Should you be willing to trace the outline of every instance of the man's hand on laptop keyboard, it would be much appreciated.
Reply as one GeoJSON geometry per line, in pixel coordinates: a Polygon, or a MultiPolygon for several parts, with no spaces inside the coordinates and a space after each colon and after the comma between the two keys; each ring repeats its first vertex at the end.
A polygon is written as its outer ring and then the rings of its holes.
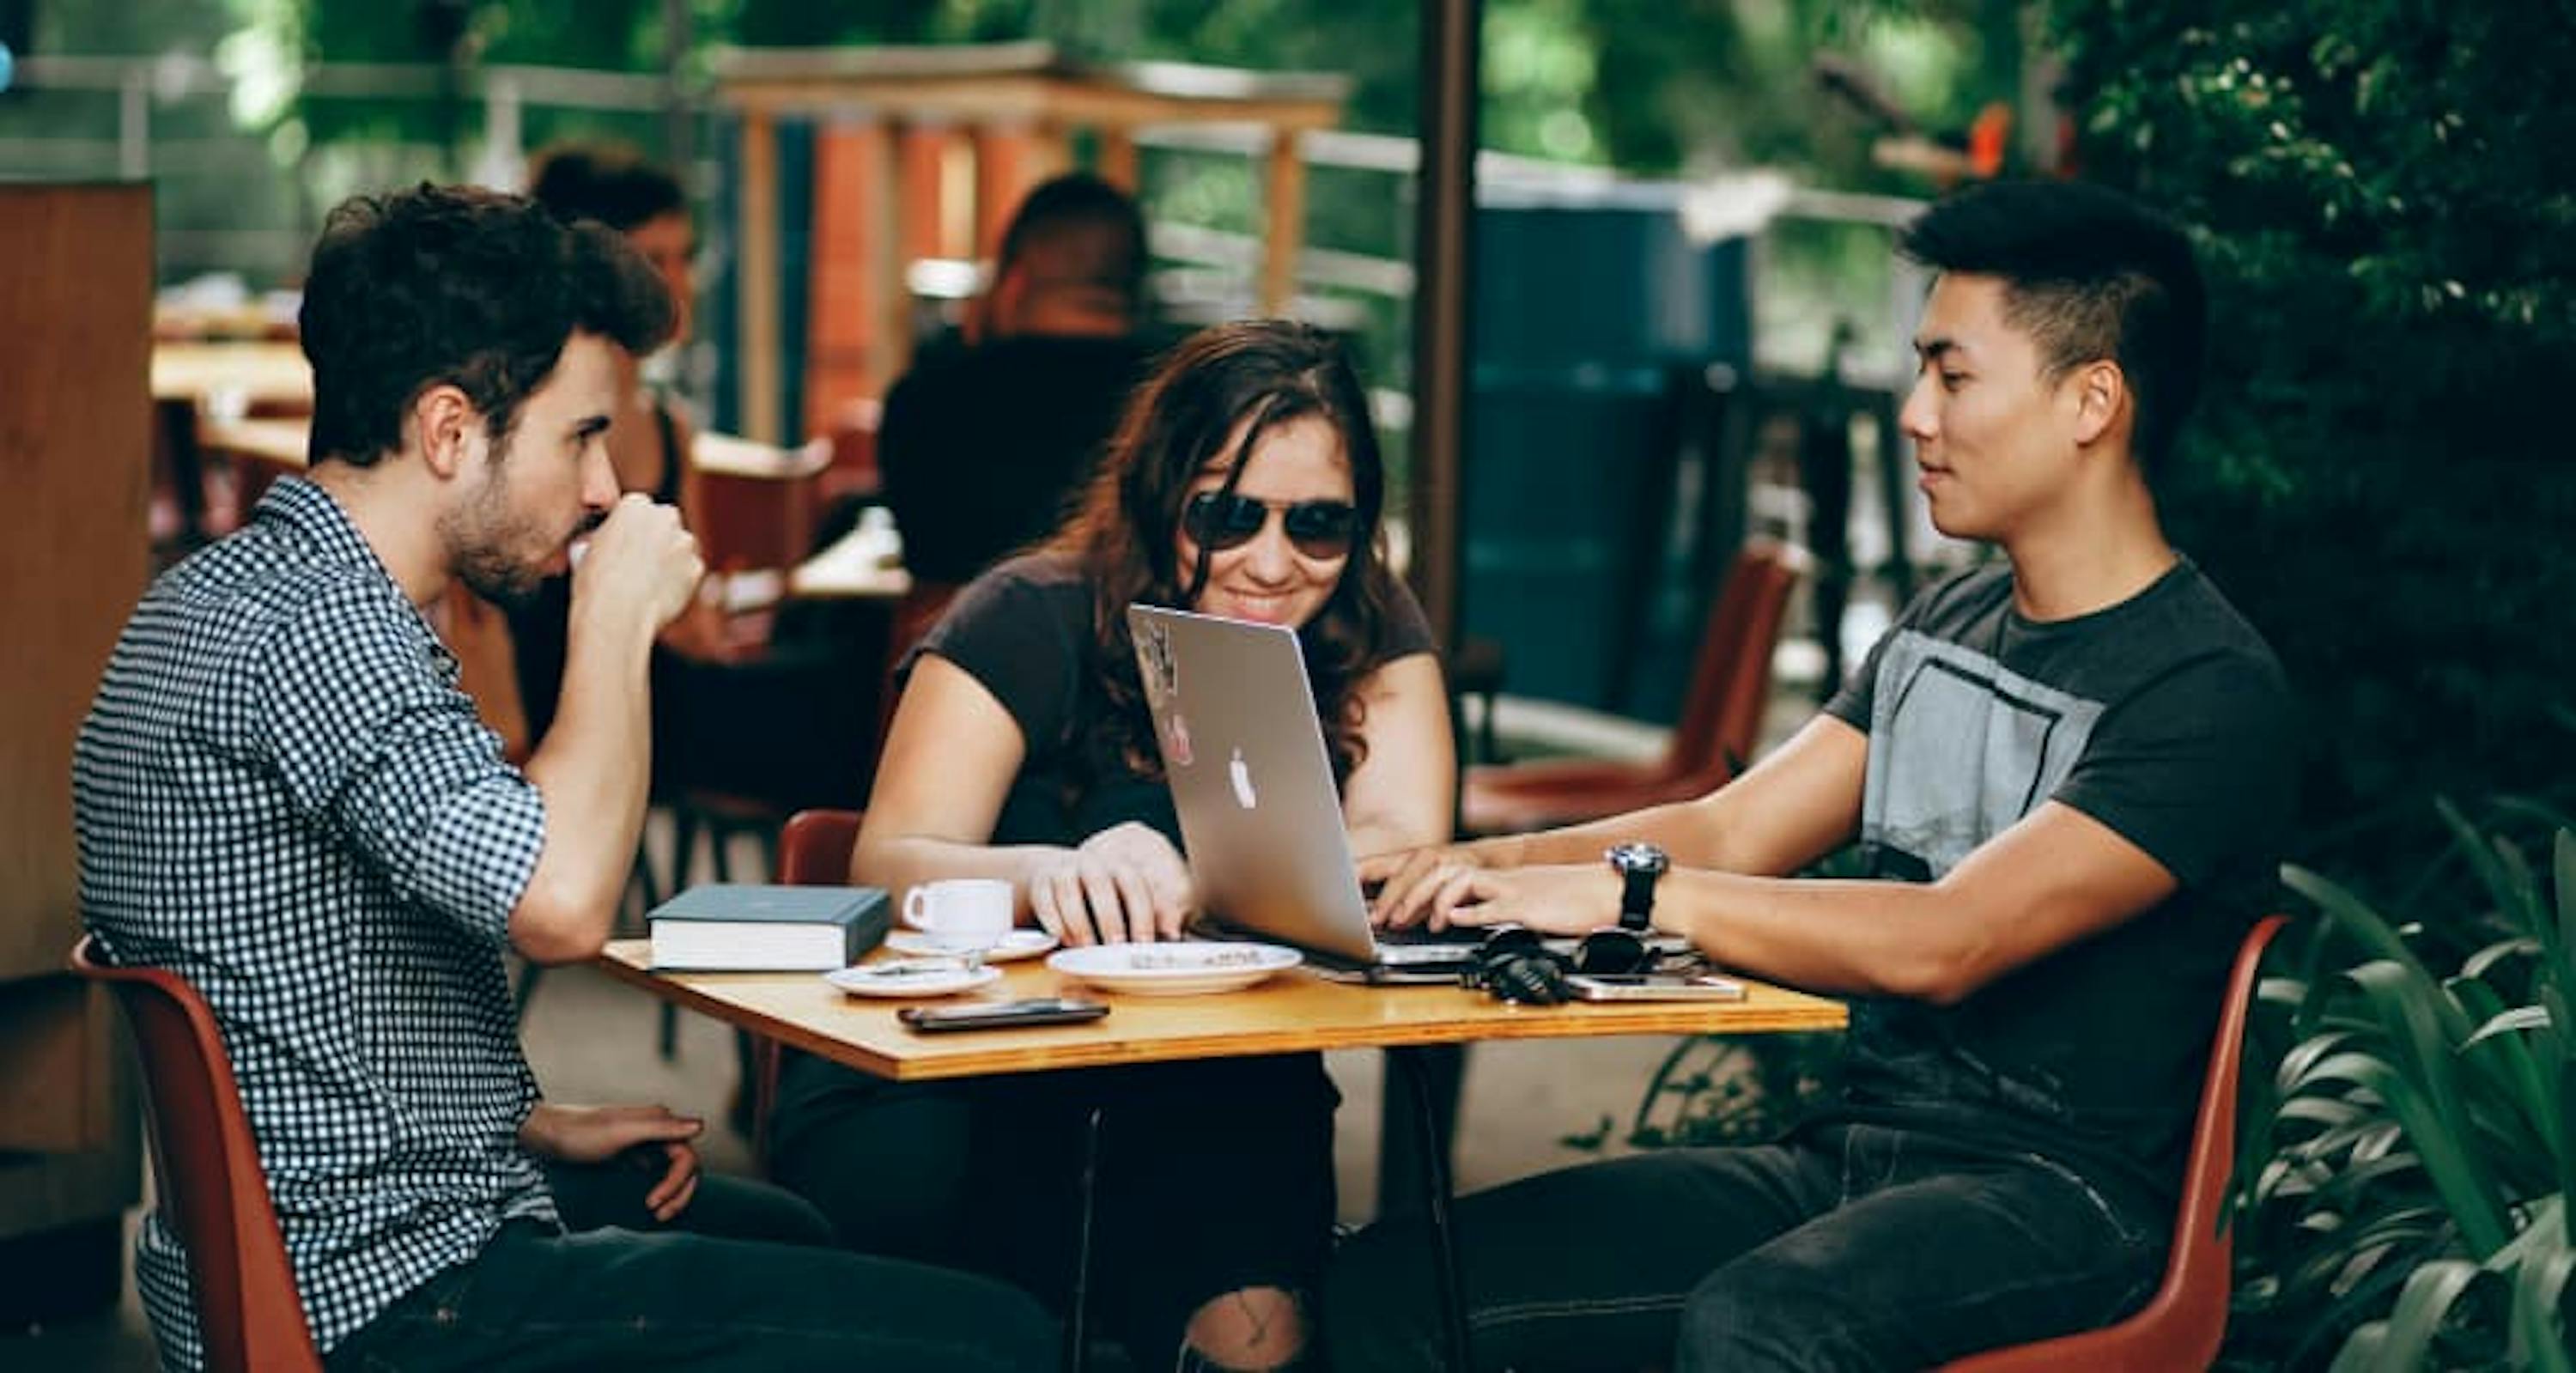
{"type": "Polygon", "coordinates": [[[1186,861],[1166,838],[1148,826],[1129,821],[1092,836],[1075,849],[1060,850],[1044,859],[1027,877],[1031,906],[1040,925],[1068,945],[1178,939],[1199,901],[1186,861]]]}
{"type": "Polygon", "coordinates": [[[1364,857],[1356,864],[1364,892],[1373,890],[1370,913],[1372,922],[1385,929],[1398,930],[1426,924],[1433,929],[1445,928],[1452,913],[1468,895],[1476,874],[1486,869],[1471,845],[1426,847],[1364,857]]]}
{"type": "Polygon", "coordinates": [[[1442,895],[1455,897],[1435,910],[1434,920],[1458,927],[1517,925],[1550,936],[1581,936],[1616,925],[1618,918],[1618,886],[1593,865],[1556,865],[1492,869],[1470,868],[1442,895]]]}

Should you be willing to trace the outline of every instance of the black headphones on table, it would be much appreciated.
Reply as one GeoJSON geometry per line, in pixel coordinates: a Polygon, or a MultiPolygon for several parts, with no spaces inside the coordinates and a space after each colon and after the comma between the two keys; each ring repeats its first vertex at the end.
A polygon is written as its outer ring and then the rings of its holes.
{"type": "Polygon", "coordinates": [[[1572,989],[1565,980],[1569,974],[1604,975],[1638,974],[1654,969],[1660,955],[1639,933],[1623,928],[1604,928],[1582,937],[1571,956],[1548,949],[1540,933],[1519,924],[1494,926],[1476,949],[1470,965],[1460,973],[1462,985],[1483,989],[1499,999],[1525,1004],[1556,1005],[1572,999],[1572,989]]]}

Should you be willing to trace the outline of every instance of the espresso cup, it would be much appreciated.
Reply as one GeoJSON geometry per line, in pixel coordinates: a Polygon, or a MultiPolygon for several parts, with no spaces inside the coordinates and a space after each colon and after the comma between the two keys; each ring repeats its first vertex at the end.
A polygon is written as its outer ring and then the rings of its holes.
{"type": "Polygon", "coordinates": [[[1014,911],[1012,883],[1001,879],[963,878],[939,880],[915,885],[907,892],[903,907],[904,922],[923,933],[935,944],[962,953],[983,951],[1002,941],[1012,927],[1014,911]]]}

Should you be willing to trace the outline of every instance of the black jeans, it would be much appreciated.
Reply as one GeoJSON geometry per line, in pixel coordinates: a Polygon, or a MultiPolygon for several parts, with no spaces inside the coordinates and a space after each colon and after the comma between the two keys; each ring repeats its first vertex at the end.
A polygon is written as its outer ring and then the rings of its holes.
{"type": "Polygon", "coordinates": [[[659,1232],[597,1227],[563,1235],[531,1222],[510,1222],[476,1259],[439,1273],[334,1348],[325,1362],[336,1371],[628,1368],[755,1369],[819,1367],[969,1373],[1052,1368],[1057,1356],[1054,1325],[1030,1298],[998,1283],[920,1265],[868,1258],[827,1247],[830,1228],[811,1207],[773,1187],[709,1175],[688,1209],[668,1229],[653,1225],[640,1200],[659,1170],[613,1163],[593,1168],[547,1167],[567,1223],[577,1227],[630,1218],[659,1232]]]}
{"type": "Polygon", "coordinates": [[[614,1227],[640,1233],[678,1232],[714,1238],[821,1247],[837,1242],[830,1222],[810,1204],[786,1189],[751,1179],[705,1172],[689,1205],[669,1223],[656,1219],[643,1200],[666,1169],[666,1157],[657,1149],[632,1151],[632,1157],[598,1165],[572,1165],[545,1160],[543,1167],[565,1227],[575,1232],[614,1227]]]}
{"type": "Polygon", "coordinates": [[[1083,1123],[1094,1107],[1104,1111],[1088,1311],[1140,1368],[1169,1368],[1192,1314],[1212,1297],[1247,1288],[1274,1287],[1305,1296],[1320,1286],[1336,1207],[1330,1135],[1337,1096],[1317,1054],[1298,1054],[1030,1074],[955,1082],[889,1084],[801,1054],[788,1056],[772,1121],[771,1175],[818,1205],[854,1249],[988,1273],[1062,1306],[1068,1292],[1079,1199],[1083,1123]]]}
{"type": "MultiPolygon", "coordinates": [[[[1856,1125],[1814,1127],[1779,1145],[1742,1149],[1674,1149],[1554,1172],[1462,1200],[1454,1218],[1478,1368],[1739,1370],[1917,1369],[1987,1348],[2102,1326],[2140,1305],[2158,1283],[2170,1220],[2118,1205],[2067,1169],[2034,1155],[1981,1152],[1917,1133],[1856,1125]]],[[[1412,1220],[1372,1227],[1338,1254],[1325,1292],[1324,1327],[1338,1373],[1439,1367],[1443,1340],[1425,1227],[1412,1220]]]]}

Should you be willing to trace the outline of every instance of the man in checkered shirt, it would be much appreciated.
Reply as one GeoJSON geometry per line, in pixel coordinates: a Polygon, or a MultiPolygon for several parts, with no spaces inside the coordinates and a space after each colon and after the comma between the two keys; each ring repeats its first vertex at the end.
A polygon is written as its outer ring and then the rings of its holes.
{"type": "MultiPolygon", "coordinates": [[[[643,818],[648,765],[646,666],[654,634],[689,603],[702,567],[674,510],[618,491],[605,452],[618,350],[640,355],[669,331],[672,303],[639,255],[600,225],[564,226],[516,196],[425,186],[335,209],[314,252],[301,320],[317,398],[309,479],[280,483],[241,531],[171,569],[144,597],[119,643],[76,749],[75,783],[85,916],[106,960],[174,970],[211,1003],[234,1067],[315,1344],[335,1367],[728,1366],[1003,1370],[1049,1362],[1049,1323],[1024,1295],[963,1275],[840,1252],[664,1231],[698,1189],[692,1122],[655,1107],[580,1109],[543,1102],[517,1042],[503,944],[546,963],[590,958],[605,940],[643,818]],[[522,774],[457,687],[457,665],[421,614],[454,584],[505,600],[564,570],[583,531],[560,713],[522,774]],[[566,1231],[548,1167],[626,1158],[642,1150],[651,1230],[566,1231]]],[[[143,1225],[136,1271],[168,1364],[203,1363],[187,1253],[157,1211],[143,1225]]]]}

